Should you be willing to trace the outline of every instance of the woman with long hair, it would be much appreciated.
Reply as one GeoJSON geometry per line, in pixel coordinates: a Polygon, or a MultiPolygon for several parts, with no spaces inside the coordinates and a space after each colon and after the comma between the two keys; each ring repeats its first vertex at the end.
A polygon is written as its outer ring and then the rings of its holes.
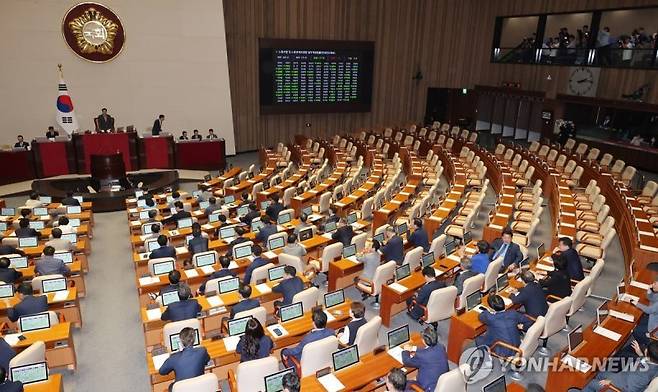
{"type": "Polygon", "coordinates": [[[256,318],[252,318],[246,323],[245,334],[240,339],[236,348],[236,352],[240,355],[240,361],[243,362],[263,358],[269,356],[273,347],[273,343],[270,337],[264,334],[264,330],[260,322],[256,318]]]}

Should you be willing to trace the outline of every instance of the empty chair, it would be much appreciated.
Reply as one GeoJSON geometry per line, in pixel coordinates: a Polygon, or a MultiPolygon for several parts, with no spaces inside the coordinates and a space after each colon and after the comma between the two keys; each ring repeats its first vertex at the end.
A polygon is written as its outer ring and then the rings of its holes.
{"type": "Polygon", "coordinates": [[[450,318],[455,312],[454,304],[457,296],[457,287],[453,286],[450,286],[435,290],[431,293],[426,307],[417,303],[416,306],[418,306],[423,310],[423,314],[420,319],[427,323],[433,323],[450,318]]]}
{"type": "Polygon", "coordinates": [[[486,271],[484,275],[484,280],[482,286],[482,291],[487,292],[493,287],[495,288],[497,278],[503,262],[503,257],[499,257],[494,260],[488,264],[486,271]]]}
{"type": "Polygon", "coordinates": [[[58,278],[62,278],[65,276],[58,274],[52,274],[50,275],[46,275],[36,276],[32,279],[31,284],[33,291],[38,293],[42,292],[42,282],[45,280],[53,279],[58,278]]]}
{"type": "Polygon", "coordinates": [[[658,191],[658,184],[654,181],[648,181],[645,185],[640,195],[636,197],[637,201],[642,204],[649,204],[658,191]]]}
{"type": "Polygon", "coordinates": [[[331,192],[325,192],[320,196],[319,203],[317,206],[313,205],[313,210],[318,213],[323,214],[327,212],[329,210],[332,194],[331,192]]]}
{"type": "MultiPolygon", "coordinates": [[[[216,392],[219,387],[219,381],[217,376],[213,373],[208,373],[192,378],[179,381],[173,384],[172,392],[216,392]]],[[[263,383],[263,379],[261,377],[261,384],[263,383]]]]}
{"type": "Polygon", "coordinates": [[[295,357],[290,357],[294,363],[298,374],[300,374],[302,378],[314,374],[319,370],[332,366],[332,353],[338,349],[338,339],[334,336],[330,336],[323,339],[306,344],[303,348],[300,363],[296,363],[295,357]]]}
{"type": "Polygon", "coordinates": [[[387,284],[388,281],[393,279],[396,267],[395,261],[390,261],[379,266],[378,266],[373,277],[372,282],[360,277],[356,285],[357,289],[358,289],[365,294],[375,297],[375,308],[379,308],[378,297],[381,292],[382,285],[387,284]]]}
{"type": "Polygon", "coordinates": [[[351,244],[355,244],[356,246],[356,251],[359,252],[363,251],[365,249],[365,245],[367,240],[368,234],[369,233],[365,232],[354,236],[351,241],[351,244]]]}
{"type": "Polygon", "coordinates": [[[343,246],[342,242],[336,242],[325,247],[322,252],[321,257],[321,271],[324,272],[328,271],[330,262],[333,261],[342,256],[343,246]]]}
{"type": "MultiPolygon", "coordinates": [[[[551,149],[549,153],[545,158],[549,165],[554,165],[557,157],[558,157],[558,151],[554,149],[551,149]]],[[[562,167],[563,165],[565,163],[562,163],[562,167]]]]}
{"type": "Polygon", "coordinates": [[[266,325],[267,321],[267,309],[262,306],[255,308],[236,313],[233,319],[237,319],[250,316],[258,320],[262,325],[266,325]]]}
{"type": "Polygon", "coordinates": [[[592,148],[587,155],[586,160],[591,161],[595,161],[598,157],[600,153],[600,150],[596,148],[592,148]]]}
{"type": "Polygon", "coordinates": [[[466,383],[464,375],[470,371],[470,366],[467,364],[463,364],[449,371],[442,374],[437,381],[436,388],[435,386],[434,392],[454,391],[466,391],[466,383]]]}
{"type": "Polygon", "coordinates": [[[617,178],[621,174],[625,167],[625,162],[618,158],[610,169],[610,173],[615,177],[617,178]]]}
{"type": "Polygon", "coordinates": [[[407,252],[406,253],[403,260],[403,264],[409,264],[412,271],[413,270],[420,266],[423,253],[423,247],[419,246],[407,252]]]}
{"type": "Polygon", "coordinates": [[[575,153],[576,154],[580,156],[584,155],[588,148],[588,145],[584,143],[580,143],[577,147],[575,153]]]}
{"type": "Polygon", "coordinates": [[[606,168],[612,163],[613,157],[611,154],[607,153],[605,153],[602,157],[600,161],[599,160],[599,165],[604,168],[606,168]]]}
{"type": "Polygon", "coordinates": [[[364,220],[371,220],[373,215],[372,214],[374,201],[374,197],[368,197],[364,202],[361,208],[361,219],[364,220]]]}
{"type": "Polygon", "coordinates": [[[549,305],[548,311],[544,317],[545,319],[544,329],[540,337],[542,341],[542,346],[539,350],[540,354],[546,356],[550,353],[546,346],[549,338],[553,335],[561,331],[567,324],[566,316],[570,309],[572,300],[571,297],[566,297],[549,305]]]}
{"type": "Polygon", "coordinates": [[[597,233],[585,231],[577,231],[576,235],[576,239],[580,242],[595,246],[600,246],[609,230],[614,227],[615,221],[614,217],[610,216],[607,216],[599,228],[599,232],[597,233]]]}
{"type": "Polygon", "coordinates": [[[588,276],[591,280],[591,284],[590,284],[586,294],[588,297],[592,295],[592,291],[594,284],[602,272],[604,267],[605,263],[603,259],[597,259],[593,267],[589,271],[585,270],[588,276]]]}
{"type": "Polygon", "coordinates": [[[354,343],[358,348],[359,356],[370,353],[379,345],[378,336],[380,328],[381,328],[382,320],[380,316],[375,316],[357,330],[354,343]]]}
{"type": "Polygon", "coordinates": [[[513,240],[514,242],[527,247],[531,244],[533,237],[540,220],[539,217],[535,217],[531,223],[526,233],[521,233],[513,232],[513,240]]]}
{"type": "Polygon", "coordinates": [[[536,153],[539,149],[541,147],[540,143],[536,141],[532,141],[529,146],[528,149],[528,151],[532,153],[536,153]]]}
{"type": "Polygon", "coordinates": [[[580,255],[589,259],[594,260],[601,258],[605,258],[605,252],[607,248],[616,234],[615,227],[609,229],[604,235],[600,245],[596,246],[584,243],[580,243],[576,245],[576,249],[580,255]]]}
{"type": "Polygon", "coordinates": [[[576,141],[574,139],[570,138],[569,138],[564,145],[564,148],[568,150],[572,150],[576,145],[576,141]]]}
{"type": "Polygon", "coordinates": [[[575,285],[570,296],[572,301],[571,302],[570,308],[566,315],[566,321],[568,325],[569,318],[575,314],[584,304],[587,297],[587,293],[590,289],[593,282],[591,276],[587,276],[575,285]]]}
{"type": "Polygon", "coordinates": [[[506,147],[505,146],[504,144],[498,144],[496,147],[495,152],[494,150],[494,155],[499,156],[503,155],[505,152],[506,147]]]}
{"type": "Polygon", "coordinates": [[[542,145],[539,149],[537,153],[537,155],[541,158],[545,158],[549,153],[550,147],[547,145],[542,145]]]}
{"type": "Polygon", "coordinates": [[[583,167],[581,166],[577,166],[571,175],[569,179],[566,180],[567,185],[571,187],[577,187],[579,184],[580,179],[584,171],[583,167]]]}
{"type": "Polygon", "coordinates": [[[293,296],[292,303],[302,302],[302,306],[305,312],[309,311],[317,304],[319,296],[319,289],[312,286],[298,293],[293,296]]]}
{"type": "Polygon", "coordinates": [[[239,363],[235,371],[228,369],[228,380],[231,391],[265,391],[264,376],[279,372],[279,366],[278,359],[272,355],[268,357],[239,363]],[[254,374],[258,374],[261,376],[255,377],[254,374]]]}

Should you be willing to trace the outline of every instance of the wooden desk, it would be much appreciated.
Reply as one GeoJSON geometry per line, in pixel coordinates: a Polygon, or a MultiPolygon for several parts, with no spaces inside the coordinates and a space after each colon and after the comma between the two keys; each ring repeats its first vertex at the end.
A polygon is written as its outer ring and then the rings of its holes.
{"type": "Polygon", "coordinates": [[[46,345],[46,358],[49,368],[58,368],[65,367],[70,370],[75,370],[77,367],[77,362],[74,343],[71,331],[71,323],[66,322],[55,325],[48,329],[21,333],[27,338],[18,342],[13,348],[18,351],[21,351],[38,341],[43,341],[46,345]]]}
{"type": "Polygon", "coordinates": [[[197,185],[199,190],[205,190],[217,188],[221,188],[225,181],[232,178],[236,176],[241,172],[241,168],[237,167],[233,167],[223,174],[217,177],[213,178],[212,177],[209,181],[205,181],[197,185]]]}
{"type": "MultiPolygon", "coordinates": [[[[82,326],[81,308],[76,288],[73,287],[68,289],[68,295],[64,300],[55,301],[55,293],[47,293],[48,301],[48,310],[54,311],[63,315],[65,320],[71,323],[76,327],[81,328],[82,326]]],[[[13,297],[0,300],[0,322],[12,323],[7,316],[8,310],[20,302],[18,295],[13,297]]]]}
{"type": "Polygon", "coordinates": [[[43,382],[35,383],[24,385],[24,392],[63,392],[63,388],[62,375],[57,373],[49,374],[48,380],[43,382]]]}

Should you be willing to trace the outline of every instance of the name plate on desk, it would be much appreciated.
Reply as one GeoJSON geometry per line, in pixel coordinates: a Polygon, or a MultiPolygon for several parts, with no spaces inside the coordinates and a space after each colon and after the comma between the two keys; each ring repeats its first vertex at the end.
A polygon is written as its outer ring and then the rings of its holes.
{"type": "Polygon", "coordinates": [[[272,292],[272,290],[269,285],[265,284],[267,283],[264,283],[256,285],[257,290],[262,294],[267,294],[272,292]]]}
{"type": "Polygon", "coordinates": [[[408,290],[408,288],[396,282],[393,283],[388,285],[388,287],[399,293],[402,293],[408,290]]]}

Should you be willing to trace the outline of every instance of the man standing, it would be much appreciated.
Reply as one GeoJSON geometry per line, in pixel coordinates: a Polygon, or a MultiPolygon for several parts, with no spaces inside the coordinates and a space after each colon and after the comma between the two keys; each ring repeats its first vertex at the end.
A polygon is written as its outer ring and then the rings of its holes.
{"type": "Polygon", "coordinates": [[[573,247],[573,241],[568,237],[560,237],[558,247],[562,256],[566,259],[567,265],[567,271],[570,278],[576,280],[580,280],[584,279],[584,273],[581,261],[577,251],[573,247]]]}
{"type": "Polygon", "coordinates": [[[164,121],[165,117],[163,114],[160,114],[156,120],[154,122],[152,129],[152,135],[154,136],[158,136],[162,131],[162,125],[164,121]]]}
{"type": "Polygon", "coordinates": [[[48,129],[48,131],[46,133],[46,138],[51,139],[53,139],[59,136],[59,132],[55,130],[53,126],[49,126],[48,129]]]}
{"type": "Polygon", "coordinates": [[[102,133],[114,131],[114,118],[107,114],[107,109],[102,107],[102,112],[96,119],[97,131],[102,133]]]}

